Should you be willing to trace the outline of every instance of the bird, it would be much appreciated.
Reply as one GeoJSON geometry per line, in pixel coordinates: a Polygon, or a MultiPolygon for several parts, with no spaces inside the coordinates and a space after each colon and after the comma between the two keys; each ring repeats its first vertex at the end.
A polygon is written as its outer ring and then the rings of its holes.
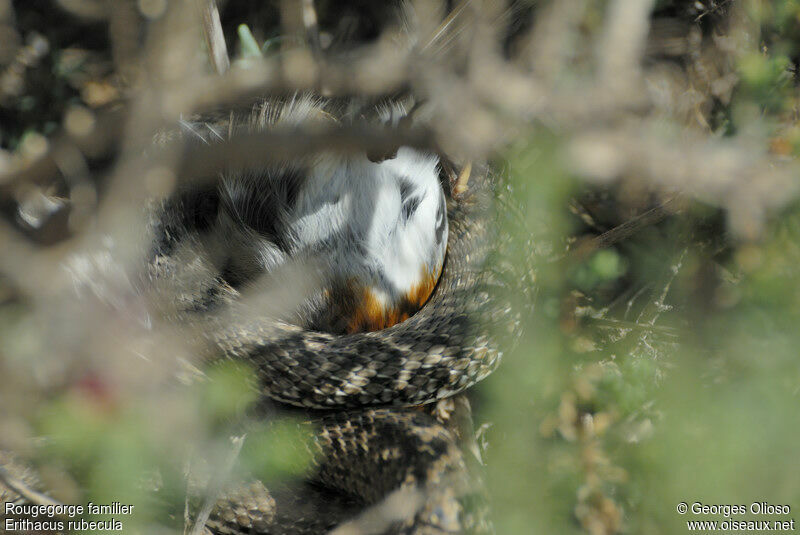
{"type": "MultiPolygon", "coordinates": [[[[315,266],[316,286],[282,314],[285,319],[306,329],[341,334],[381,330],[406,320],[424,305],[432,293],[443,270],[448,242],[447,204],[441,181],[442,171],[438,154],[402,145],[392,154],[376,157],[363,152],[344,154],[328,152],[273,163],[254,170],[229,169],[222,173],[215,187],[199,200],[182,199],[181,211],[185,212],[189,203],[205,223],[190,243],[232,291],[241,291],[257,282],[281,285],[281,274],[294,265],[315,266]]],[[[251,131],[336,121],[326,109],[326,101],[307,95],[296,95],[283,101],[264,101],[254,106],[248,118],[237,125],[251,131]]],[[[390,129],[408,117],[408,106],[396,101],[375,108],[376,119],[390,129]]],[[[186,121],[182,125],[196,135],[201,129],[197,125],[186,121]]]]}

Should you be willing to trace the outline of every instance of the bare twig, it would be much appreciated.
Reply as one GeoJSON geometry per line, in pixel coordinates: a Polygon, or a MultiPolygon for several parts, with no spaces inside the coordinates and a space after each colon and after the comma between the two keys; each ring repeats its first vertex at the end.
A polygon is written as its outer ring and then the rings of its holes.
{"type": "Polygon", "coordinates": [[[225,483],[231,472],[242,449],[246,435],[231,437],[231,449],[227,458],[212,483],[213,487],[209,489],[200,512],[192,529],[189,535],[201,535],[204,531],[206,524],[209,519],[214,506],[219,498],[225,483]]]}
{"type": "Polygon", "coordinates": [[[611,2],[610,11],[606,19],[606,27],[599,50],[600,83],[610,91],[621,92],[620,97],[627,98],[633,95],[640,82],[641,63],[644,51],[649,25],[649,19],[655,0],[638,0],[633,2],[626,0],[615,0],[611,2]]]}
{"type": "Polygon", "coordinates": [[[469,179],[471,174],[472,166],[472,162],[467,162],[463,167],[459,173],[454,189],[454,193],[457,195],[464,193],[467,189],[469,179]]]}
{"type": "Polygon", "coordinates": [[[671,205],[675,200],[675,196],[664,201],[660,204],[591,239],[579,242],[577,247],[570,250],[570,256],[577,258],[584,258],[596,251],[602,249],[609,247],[629,237],[644,228],[658,223],[673,212],[669,209],[671,205]]]}
{"type": "Polygon", "coordinates": [[[218,10],[215,0],[197,0],[202,19],[203,32],[208,50],[210,60],[215,69],[218,74],[224,74],[230,67],[230,62],[222,29],[218,10]]]}
{"type": "Polygon", "coordinates": [[[49,184],[59,176],[59,153],[69,150],[78,149],[81,154],[94,158],[107,156],[114,148],[123,132],[127,114],[123,109],[114,108],[103,112],[94,113],[90,117],[90,128],[80,132],[63,132],[50,143],[47,151],[42,157],[20,170],[13,169],[9,172],[0,172],[0,198],[10,198],[20,185],[30,183],[41,185],[49,184]]]}
{"type": "Polygon", "coordinates": [[[608,328],[630,330],[638,330],[651,332],[677,338],[681,334],[679,330],[672,327],[632,321],[617,320],[610,318],[592,318],[591,322],[603,328],[608,328]]]}
{"type": "Polygon", "coordinates": [[[384,128],[360,125],[323,129],[281,129],[236,135],[228,140],[209,146],[190,147],[184,156],[182,167],[176,172],[179,180],[189,180],[216,179],[216,172],[229,168],[251,169],[270,163],[284,161],[289,158],[302,158],[322,151],[349,152],[360,152],[365,151],[377,153],[388,152],[399,146],[409,146],[435,150],[437,145],[433,133],[426,129],[388,130],[384,128]],[[271,147],[266,152],[262,147],[271,147]]]}
{"type": "Polygon", "coordinates": [[[57,506],[64,505],[58,501],[53,499],[48,496],[33,489],[19,479],[12,476],[4,466],[0,465],[0,482],[21,497],[28,503],[35,505],[50,506],[57,506]]]}
{"type": "Polygon", "coordinates": [[[357,517],[340,525],[330,532],[330,535],[368,535],[382,533],[395,522],[413,517],[416,513],[425,503],[425,491],[417,488],[400,488],[391,493],[379,503],[369,508],[357,517]]]}
{"type": "Polygon", "coordinates": [[[341,524],[331,531],[328,535],[372,535],[383,533],[391,526],[397,522],[412,519],[427,504],[431,504],[444,489],[457,496],[470,491],[470,481],[457,472],[446,475],[435,484],[411,486],[403,486],[391,492],[377,503],[367,508],[355,518],[341,524]]]}
{"type": "Polygon", "coordinates": [[[318,60],[322,57],[322,49],[317,15],[313,0],[302,0],[302,18],[310,48],[314,57],[318,60]]]}

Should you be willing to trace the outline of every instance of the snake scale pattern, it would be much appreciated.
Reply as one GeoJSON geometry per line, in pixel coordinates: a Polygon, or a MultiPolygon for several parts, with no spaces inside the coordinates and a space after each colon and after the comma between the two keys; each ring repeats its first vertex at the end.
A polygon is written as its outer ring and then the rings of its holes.
{"type": "Polygon", "coordinates": [[[161,293],[165,281],[189,296],[192,312],[178,311],[178,319],[202,335],[199,350],[206,361],[232,359],[249,363],[257,372],[257,389],[267,399],[298,408],[314,425],[312,475],[292,488],[268,489],[258,480],[233,483],[214,497],[214,505],[204,528],[207,533],[231,534],[400,533],[408,534],[491,533],[480,489],[464,450],[474,449],[468,401],[459,394],[491,373],[503,356],[496,338],[500,331],[517,328],[507,304],[499,297],[501,286],[488,263],[497,234],[493,205],[494,183],[489,173],[473,172],[468,189],[454,198],[447,186],[449,230],[445,266],[435,290],[423,308],[408,319],[384,330],[340,335],[308,330],[293,324],[261,315],[237,299],[238,293],[217,273],[210,272],[199,288],[191,288],[197,279],[183,280],[182,257],[174,253],[193,231],[194,214],[186,214],[187,202],[170,200],[155,219],[155,253],[148,265],[150,283],[161,293]]]}
{"type": "Polygon", "coordinates": [[[209,335],[212,349],[228,358],[244,360],[255,365],[259,373],[261,391],[270,398],[293,405],[316,409],[347,408],[388,405],[409,406],[429,403],[458,393],[487,376],[497,364],[500,354],[492,338],[492,319],[506,317],[502,308],[491,302],[490,283],[484,270],[492,230],[482,212],[488,211],[487,200],[471,196],[453,204],[449,212],[451,233],[448,245],[447,263],[438,287],[427,304],[408,320],[383,330],[339,336],[327,333],[308,331],[284,322],[254,318],[245,311],[235,311],[225,319],[228,323],[209,335]]]}
{"type": "MultiPolygon", "coordinates": [[[[288,322],[263,317],[229,297],[223,314],[216,310],[200,313],[206,360],[229,359],[247,362],[257,371],[259,392],[275,401],[309,410],[318,427],[314,439],[316,467],[310,486],[283,497],[272,495],[257,481],[233,489],[216,506],[209,525],[216,533],[324,533],[370,508],[384,504],[399,491],[412,489],[420,503],[389,523],[384,510],[382,523],[363,532],[388,533],[475,533],[491,531],[485,513],[475,497],[477,490],[462,450],[472,433],[468,403],[458,397],[451,405],[461,410],[444,411],[451,419],[443,419],[435,402],[454,397],[492,372],[503,356],[495,336],[516,325],[488,261],[497,237],[492,176],[486,172],[475,172],[466,191],[457,196],[448,195],[449,230],[445,265],[436,289],[422,309],[408,319],[384,330],[340,335],[308,330],[288,322]],[[350,497],[343,503],[335,501],[341,495],[350,497]]],[[[162,248],[171,253],[177,244],[164,241],[164,234],[178,242],[188,230],[184,222],[198,220],[185,214],[186,202],[172,204],[159,221],[162,248]]],[[[169,255],[157,255],[151,266],[154,280],[167,277],[172,267],[169,255]]],[[[211,284],[215,297],[231,293],[224,280],[216,275],[211,284]]],[[[407,496],[399,502],[415,501],[407,496]]]]}

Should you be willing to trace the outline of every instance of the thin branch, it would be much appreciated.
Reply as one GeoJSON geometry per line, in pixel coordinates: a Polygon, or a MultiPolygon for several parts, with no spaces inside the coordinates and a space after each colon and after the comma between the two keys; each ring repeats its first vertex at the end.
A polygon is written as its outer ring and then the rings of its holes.
{"type": "Polygon", "coordinates": [[[678,329],[671,327],[633,321],[618,320],[611,318],[590,318],[588,321],[595,324],[599,327],[606,328],[647,331],[671,337],[679,337],[681,333],[678,329]]]}
{"type": "Polygon", "coordinates": [[[302,0],[302,18],[306,33],[307,38],[312,54],[317,61],[322,58],[322,49],[317,14],[313,0],[302,0]]]}
{"type": "Polygon", "coordinates": [[[88,156],[93,158],[106,156],[114,149],[116,143],[122,135],[127,118],[127,112],[123,109],[114,108],[103,112],[98,112],[92,115],[92,127],[85,133],[74,135],[65,130],[49,144],[49,148],[43,156],[22,169],[5,172],[0,172],[0,199],[12,197],[18,186],[28,183],[42,185],[50,184],[60,173],[58,160],[60,154],[73,149],[78,149],[82,155],[88,156]]]}
{"type": "Polygon", "coordinates": [[[214,506],[219,498],[224,487],[224,483],[228,478],[234,466],[243,446],[246,435],[231,437],[232,446],[228,456],[215,479],[213,488],[208,493],[195,523],[189,535],[201,535],[204,531],[206,524],[209,519],[214,506]]]}
{"type": "Polygon", "coordinates": [[[29,503],[34,505],[47,506],[60,506],[64,504],[48,496],[33,489],[25,483],[11,475],[5,467],[0,464],[0,483],[4,485],[29,503]]]}
{"type": "Polygon", "coordinates": [[[650,15],[656,0],[612,0],[606,20],[606,27],[602,36],[599,51],[600,82],[607,90],[618,93],[621,98],[626,99],[637,89],[641,70],[640,66],[643,56],[650,23],[650,15]]]}
{"type": "Polygon", "coordinates": [[[203,32],[211,62],[214,66],[217,73],[221,75],[227,72],[230,67],[230,62],[222,28],[218,9],[215,0],[197,0],[199,9],[201,13],[203,32]]]}
{"type": "Polygon", "coordinates": [[[280,129],[236,135],[228,140],[211,145],[193,146],[187,149],[177,174],[179,180],[192,180],[215,179],[218,172],[227,169],[252,169],[270,163],[285,161],[292,158],[301,158],[324,151],[330,151],[343,153],[356,152],[386,153],[398,146],[407,146],[436,151],[437,146],[433,133],[426,129],[390,130],[380,127],[360,125],[322,129],[280,129]]]}
{"type": "Polygon", "coordinates": [[[377,504],[368,508],[355,518],[336,527],[329,535],[365,535],[384,532],[395,522],[411,518],[420,510],[425,503],[427,492],[417,487],[411,488],[400,488],[392,492],[377,504]]]}
{"type": "Polygon", "coordinates": [[[673,197],[666,200],[657,206],[650,209],[591,239],[578,242],[577,246],[569,251],[568,256],[574,258],[585,258],[594,252],[611,246],[625,239],[638,232],[645,227],[653,225],[659,222],[669,215],[673,213],[669,208],[671,204],[675,201],[676,197],[673,197]]]}

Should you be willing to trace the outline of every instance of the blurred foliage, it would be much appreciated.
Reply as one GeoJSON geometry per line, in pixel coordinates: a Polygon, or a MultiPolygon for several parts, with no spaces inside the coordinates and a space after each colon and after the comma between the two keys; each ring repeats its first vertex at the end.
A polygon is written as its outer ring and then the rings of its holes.
{"type": "MultiPolygon", "coordinates": [[[[749,504],[756,501],[791,505],[793,515],[733,518],[790,520],[800,505],[800,468],[792,451],[800,436],[800,417],[797,410],[800,375],[799,353],[800,255],[800,207],[795,203],[770,219],[765,232],[754,241],[738,241],[726,233],[719,209],[693,202],[658,224],[645,227],[609,248],[584,255],[554,255],[571,243],[603,233],[624,221],[589,221],[572,215],[565,209],[571,199],[586,208],[601,199],[600,217],[627,208],[621,188],[588,188],[570,176],[564,140],[543,126],[508,150],[507,182],[523,206],[524,219],[513,217],[508,229],[523,227],[540,239],[536,267],[538,298],[522,341],[505,359],[499,370],[478,388],[484,393],[483,417],[490,423],[486,463],[499,533],[685,533],[687,520],[723,517],[676,514],[678,503],[749,504]]],[[[718,111],[733,122],[718,125],[721,136],[758,124],[767,126],[758,141],[786,154],[798,155],[796,58],[800,4],[790,1],[744,3],[761,25],[761,48],[736,58],[738,81],[733,100],[718,111]]],[[[653,200],[645,197],[638,210],[652,208],[653,200]]],[[[518,250],[515,262],[522,264],[528,251],[518,250]]],[[[676,2],[661,2],[662,9],[675,9],[676,2]]]]}
{"type": "MultiPolygon", "coordinates": [[[[706,241],[707,226],[716,217],[715,210],[686,210],[607,249],[567,261],[543,254],[536,265],[538,299],[522,340],[496,373],[481,386],[484,418],[491,423],[486,462],[499,532],[682,533],[686,528],[684,521],[699,517],[677,515],[675,508],[679,502],[746,504],[761,500],[794,506],[800,501],[800,470],[791,451],[800,434],[800,419],[796,407],[800,378],[798,318],[799,291],[798,268],[800,212],[795,205],[771,220],[764,236],[752,243],[723,242],[721,250],[706,241]]],[[[563,241],[588,230],[564,209],[565,200],[587,194],[575,181],[565,180],[563,168],[553,164],[553,151],[532,149],[523,154],[512,151],[508,179],[517,192],[526,192],[530,228],[547,228],[543,239],[563,241]],[[531,168],[536,168],[536,188],[528,188],[531,168]],[[532,153],[538,153],[542,161],[534,165],[532,153]]]]}
{"type": "MultiPolygon", "coordinates": [[[[570,163],[570,133],[544,121],[528,125],[498,156],[502,194],[500,201],[509,262],[519,270],[508,297],[525,315],[524,332],[495,374],[477,387],[478,422],[489,422],[484,458],[497,533],[684,533],[693,515],[677,515],[677,503],[744,504],[761,501],[800,508],[800,464],[794,458],[800,440],[800,360],[800,202],[768,216],[763,233],[748,241],[727,233],[725,211],[690,198],[671,203],[666,219],[644,225],[605,248],[583,251],[582,245],[652,208],[669,204],[672,193],[653,191],[630,176],[613,185],[587,184],[570,163]]],[[[248,369],[227,364],[209,369],[201,380],[139,406],[115,392],[105,378],[87,377],[20,410],[21,437],[49,437],[33,456],[51,467],[50,485],[104,504],[104,497],[137,504],[137,514],[125,527],[157,532],[169,510],[171,527],[180,526],[186,473],[185,450],[174,441],[207,445],[192,453],[201,458],[223,459],[233,450],[228,437],[246,432],[250,437],[240,455],[245,467],[267,480],[300,476],[312,461],[294,419],[251,423],[243,430],[240,419],[255,410],[248,369]],[[167,403],[174,414],[164,429],[147,425],[167,403]],[[87,484],[85,488],[68,487],[58,469],[87,484]]],[[[724,138],[743,132],[779,158],[800,156],[797,65],[800,54],[800,1],[663,1],[656,2],[654,15],[711,40],[726,36],[733,3],[741,7],[758,43],[733,57],[735,81],[730,97],[697,81],[699,120],[708,136],[724,138]]],[[[93,107],[116,102],[124,90],[110,66],[111,46],[95,22],[83,20],[64,25],[16,2],[20,35],[36,30],[47,38],[50,49],[25,77],[25,90],[11,104],[0,106],[0,147],[9,153],[24,147],[26,138],[52,135],[69,105],[93,107]]],[[[242,58],[273,51],[280,39],[276,6],[231,2],[222,13],[226,36],[242,58]]],[[[1,366],[17,371],[39,328],[28,321],[26,303],[10,290],[0,296],[1,366]]],[[[378,31],[358,9],[382,10],[371,2],[347,2],[340,12],[319,1],[320,24],[325,33],[344,39],[374,40],[378,31]]],[[[588,2],[575,43],[601,28],[607,2],[588,2]]],[[[668,60],[688,71],[701,69],[684,55],[668,60]]]]}

